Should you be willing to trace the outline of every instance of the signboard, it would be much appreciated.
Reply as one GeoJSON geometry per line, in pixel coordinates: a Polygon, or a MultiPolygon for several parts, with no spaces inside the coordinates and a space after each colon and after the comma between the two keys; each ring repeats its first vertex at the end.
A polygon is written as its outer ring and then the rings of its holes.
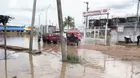
{"type": "Polygon", "coordinates": [[[121,26],[117,28],[118,33],[119,32],[123,32],[124,30],[124,26],[121,26]]]}
{"type": "Polygon", "coordinates": [[[83,12],[83,16],[93,16],[91,15],[95,16],[93,15],[99,15],[108,14],[109,12],[109,10],[107,9],[103,9],[101,10],[97,10],[85,12],[83,12]]]}

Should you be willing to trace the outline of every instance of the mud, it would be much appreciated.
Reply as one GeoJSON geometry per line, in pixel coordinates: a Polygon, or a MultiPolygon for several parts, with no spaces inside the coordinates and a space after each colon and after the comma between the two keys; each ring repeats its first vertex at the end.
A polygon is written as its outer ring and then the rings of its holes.
{"type": "Polygon", "coordinates": [[[127,46],[115,45],[110,46],[98,45],[81,45],[80,48],[82,48],[92,50],[101,51],[101,52],[112,56],[117,57],[123,60],[126,60],[124,59],[129,60],[140,60],[140,47],[131,47],[127,46]]]}

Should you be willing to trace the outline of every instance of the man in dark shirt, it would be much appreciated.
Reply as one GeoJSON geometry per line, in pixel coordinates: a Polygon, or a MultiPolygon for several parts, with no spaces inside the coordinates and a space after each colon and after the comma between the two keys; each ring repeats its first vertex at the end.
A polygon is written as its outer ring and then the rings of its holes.
{"type": "Polygon", "coordinates": [[[38,38],[38,42],[42,41],[41,40],[41,33],[39,31],[38,38]]]}
{"type": "Polygon", "coordinates": [[[139,45],[140,39],[140,35],[138,35],[137,38],[137,45],[139,45]]]}

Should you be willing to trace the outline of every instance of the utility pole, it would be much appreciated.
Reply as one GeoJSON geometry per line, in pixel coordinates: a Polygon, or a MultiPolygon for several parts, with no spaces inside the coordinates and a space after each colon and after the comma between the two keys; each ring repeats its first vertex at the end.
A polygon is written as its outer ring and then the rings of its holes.
{"type": "Polygon", "coordinates": [[[136,33],[139,21],[139,5],[140,1],[139,3],[140,0],[138,0],[137,8],[137,12],[136,15],[137,19],[135,23],[134,34],[133,38],[135,39],[133,40],[135,43],[136,38],[134,37],[136,37],[136,33]]]}
{"type": "Polygon", "coordinates": [[[40,22],[40,17],[41,13],[40,13],[38,18],[39,28],[39,32],[41,32],[41,28],[39,27],[41,27],[40,22]]]}
{"type": "Polygon", "coordinates": [[[4,45],[5,56],[5,60],[7,60],[7,48],[6,35],[6,24],[4,24],[4,43],[5,47],[4,45]]]}
{"type": "Polygon", "coordinates": [[[34,0],[33,6],[32,17],[31,27],[30,38],[29,48],[29,52],[32,52],[33,39],[33,31],[35,19],[36,7],[36,0],[34,0]]]}
{"type": "Polygon", "coordinates": [[[46,8],[46,22],[45,33],[48,33],[48,18],[47,20],[48,16],[47,13],[48,15],[48,9],[49,9],[51,5],[47,5],[49,6],[46,8]],[[46,32],[46,30],[47,30],[47,31],[46,32]]]}
{"type": "Polygon", "coordinates": [[[107,20],[105,28],[105,45],[107,45],[107,41],[108,31],[108,23],[109,13],[107,13],[107,20]]]}
{"type": "MultiPolygon", "coordinates": [[[[86,16],[86,25],[85,29],[84,38],[86,37],[87,28],[88,24],[88,16],[86,16]]],[[[86,12],[90,11],[89,10],[89,2],[83,2],[86,3],[87,7],[86,8],[86,12]]]]}
{"type": "Polygon", "coordinates": [[[57,6],[58,16],[59,26],[60,34],[61,48],[62,56],[62,60],[63,62],[67,61],[67,53],[65,47],[64,39],[63,34],[64,30],[63,29],[63,18],[62,13],[61,0],[57,0],[57,6]]]}
{"type": "MultiPolygon", "coordinates": [[[[38,18],[39,29],[39,33],[40,31],[42,35],[43,34],[41,24],[40,22],[41,18],[40,20],[41,16],[42,13],[39,13],[38,18]]],[[[41,11],[42,11],[42,10],[41,9],[41,11]]]]}
{"type": "Polygon", "coordinates": [[[4,46],[5,56],[5,78],[8,78],[7,71],[7,49],[6,36],[6,24],[4,24],[4,42],[5,48],[4,46]]]}

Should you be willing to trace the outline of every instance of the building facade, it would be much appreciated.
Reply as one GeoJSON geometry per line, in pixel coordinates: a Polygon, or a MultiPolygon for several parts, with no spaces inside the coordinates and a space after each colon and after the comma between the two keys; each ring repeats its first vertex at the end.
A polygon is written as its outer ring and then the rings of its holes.
{"type": "MultiPolygon", "coordinates": [[[[137,41],[137,36],[140,35],[140,20],[137,27],[136,26],[136,31],[135,33],[135,29],[137,18],[138,17],[132,16],[129,17],[123,17],[108,19],[108,29],[110,29],[111,33],[110,31],[111,42],[115,42],[115,43],[119,42],[124,41],[124,37],[127,36],[131,36],[132,41],[135,41],[133,42],[137,41]]],[[[96,33],[97,31],[97,35],[101,33],[103,33],[104,35],[105,31],[102,31],[101,28],[104,29],[107,21],[107,19],[91,19],[89,20],[88,31],[87,31],[88,33],[90,29],[91,30],[90,33],[91,34],[95,35],[93,34],[96,33]],[[94,33],[92,33],[93,31],[94,33]]]]}

